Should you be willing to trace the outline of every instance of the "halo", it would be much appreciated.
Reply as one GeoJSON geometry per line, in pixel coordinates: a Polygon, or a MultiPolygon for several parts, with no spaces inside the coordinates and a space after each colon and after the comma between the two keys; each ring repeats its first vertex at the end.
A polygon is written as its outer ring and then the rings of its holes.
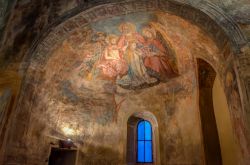
{"type": "Polygon", "coordinates": [[[119,27],[119,31],[122,32],[124,28],[124,27],[128,27],[130,30],[130,32],[135,32],[136,31],[136,27],[133,23],[129,22],[124,22],[120,24],[119,27]]]}
{"type": "Polygon", "coordinates": [[[156,38],[156,31],[152,28],[149,27],[145,27],[142,29],[142,33],[143,35],[146,31],[152,34],[153,38],[156,38]]]}

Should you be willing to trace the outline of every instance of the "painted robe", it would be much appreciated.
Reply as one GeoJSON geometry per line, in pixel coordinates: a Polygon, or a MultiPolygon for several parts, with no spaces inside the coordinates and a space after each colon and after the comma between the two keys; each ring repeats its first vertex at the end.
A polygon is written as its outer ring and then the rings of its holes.
{"type": "Polygon", "coordinates": [[[104,51],[103,57],[99,65],[97,66],[101,69],[104,76],[111,79],[115,79],[118,77],[120,77],[126,74],[128,70],[128,67],[126,61],[123,59],[122,54],[122,50],[116,45],[109,45],[111,46],[107,46],[104,51]]]}
{"type": "Polygon", "coordinates": [[[143,52],[140,48],[136,47],[138,46],[136,42],[132,42],[125,52],[124,56],[128,64],[129,69],[128,70],[128,74],[125,76],[120,80],[118,82],[121,86],[126,87],[133,89],[147,84],[156,83],[157,81],[157,79],[151,77],[147,74],[147,70],[144,65],[143,60],[143,52]]]}
{"type": "Polygon", "coordinates": [[[165,81],[171,78],[176,77],[178,76],[178,72],[174,69],[169,60],[167,56],[167,51],[159,41],[155,39],[151,39],[149,40],[145,40],[144,45],[145,45],[146,55],[144,62],[145,67],[147,68],[150,75],[159,79],[163,81],[165,81]]]}
{"type": "Polygon", "coordinates": [[[125,47],[127,44],[129,47],[132,42],[142,43],[145,42],[144,37],[139,34],[135,32],[136,33],[129,33],[125,35],[126,34],[121,35],[121,37],[119,39],[118,43],[118,47],[125,47]]]}

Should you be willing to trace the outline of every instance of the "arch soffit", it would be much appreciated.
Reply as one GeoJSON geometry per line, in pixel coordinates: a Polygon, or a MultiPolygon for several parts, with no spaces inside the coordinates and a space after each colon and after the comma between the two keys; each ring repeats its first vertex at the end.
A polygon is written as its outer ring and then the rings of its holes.
{"type": "Polygon", "coordinates": [[[131,118],[143,119],[149,121],[152,125],[154,127],[158,127],[158,123],[156,117],[151,112],[147,111],[143,111],[141,112],[136,112],[129,116],[127,121],[129,122],[131,119],[134,120],[131,118]]]}
{"type": "Polygon", "coordinates": [[[240,53],[240,48],[247,43],[246,39],[238,25],[234,21],[233,19],[224,13],[224,11],[217,6],[206,1],[200,1],[195,4],[186,4],[173,1],[159,0],[139,0],[141,1],[133,0],[126,1],[108,0],[98,1],[90,2],[71,10],[45,29],[41,36],[35,41],[29,53],[24,60],[22,68],[27,69],[30,63],[30,59],[39,59],[39,63],[43,63],[47,56],[68,36],[76,29],[88,25],[89,23],[114,16],[144,11],[153,11],[158,10],[176,15],[177,15],[194,23],[207,32],[212,37],[219,48],[223,49],[223,48],[229,40],[236,55],[240,53]]]}

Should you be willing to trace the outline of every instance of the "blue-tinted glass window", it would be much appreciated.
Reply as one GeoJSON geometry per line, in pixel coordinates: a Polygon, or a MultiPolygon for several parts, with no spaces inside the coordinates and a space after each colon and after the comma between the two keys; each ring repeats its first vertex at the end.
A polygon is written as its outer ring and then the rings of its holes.
{"type": "Polygon", "coordinates": [[[139,122],[137,128],[137,162],[140,163],[152,163],[153,161],[152,143],[152,128],[150,122],[143,120],[139,122]]]}

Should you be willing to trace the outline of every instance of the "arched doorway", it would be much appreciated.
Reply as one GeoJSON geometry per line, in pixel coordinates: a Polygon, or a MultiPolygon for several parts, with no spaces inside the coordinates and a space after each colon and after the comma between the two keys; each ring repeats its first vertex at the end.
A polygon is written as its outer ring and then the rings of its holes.
{"type": "Polygon", "coordinates": [[[203,60],[199,59],[197,60],[198,66],[198,72],[199,94],[199,105],[200,111],[201,125],[203,137],[204,152],[205,156],[205,161],[207,165],[222,165],[221,149],[220,146],[218,132],[216,122],[213,105],[212,89],[216,75],[216,73],[212,67],[206,62],[203,60]]]}
{"type": "Polygon", "coordinates": [[[220,82],[219,77],[211,65],[205,61],[201,59],[197,59],[198,71],[199,93],[199,104],[203,142],[205,158],[205,163],[208,165],[219,165],[223,164],[227,165],[232,164],[237,164],[238,157],[237,152],[237,147],[234,136],[229,112],[225,94],[222,86],[220,82]]]}
{"type": "Polygon", "coordinates": [[[213,102],[214,110],[216,121],[219,138],[221,150],[222,161],[224,165],[234,165],[239,163],[239,146],[237,146],[236,140],[233,134],[233,130],[232,123],[227,102],[225,93],[223,87],[221,83],[218,75],[217,75],[214,82],[213,89],[213,102]]]}

